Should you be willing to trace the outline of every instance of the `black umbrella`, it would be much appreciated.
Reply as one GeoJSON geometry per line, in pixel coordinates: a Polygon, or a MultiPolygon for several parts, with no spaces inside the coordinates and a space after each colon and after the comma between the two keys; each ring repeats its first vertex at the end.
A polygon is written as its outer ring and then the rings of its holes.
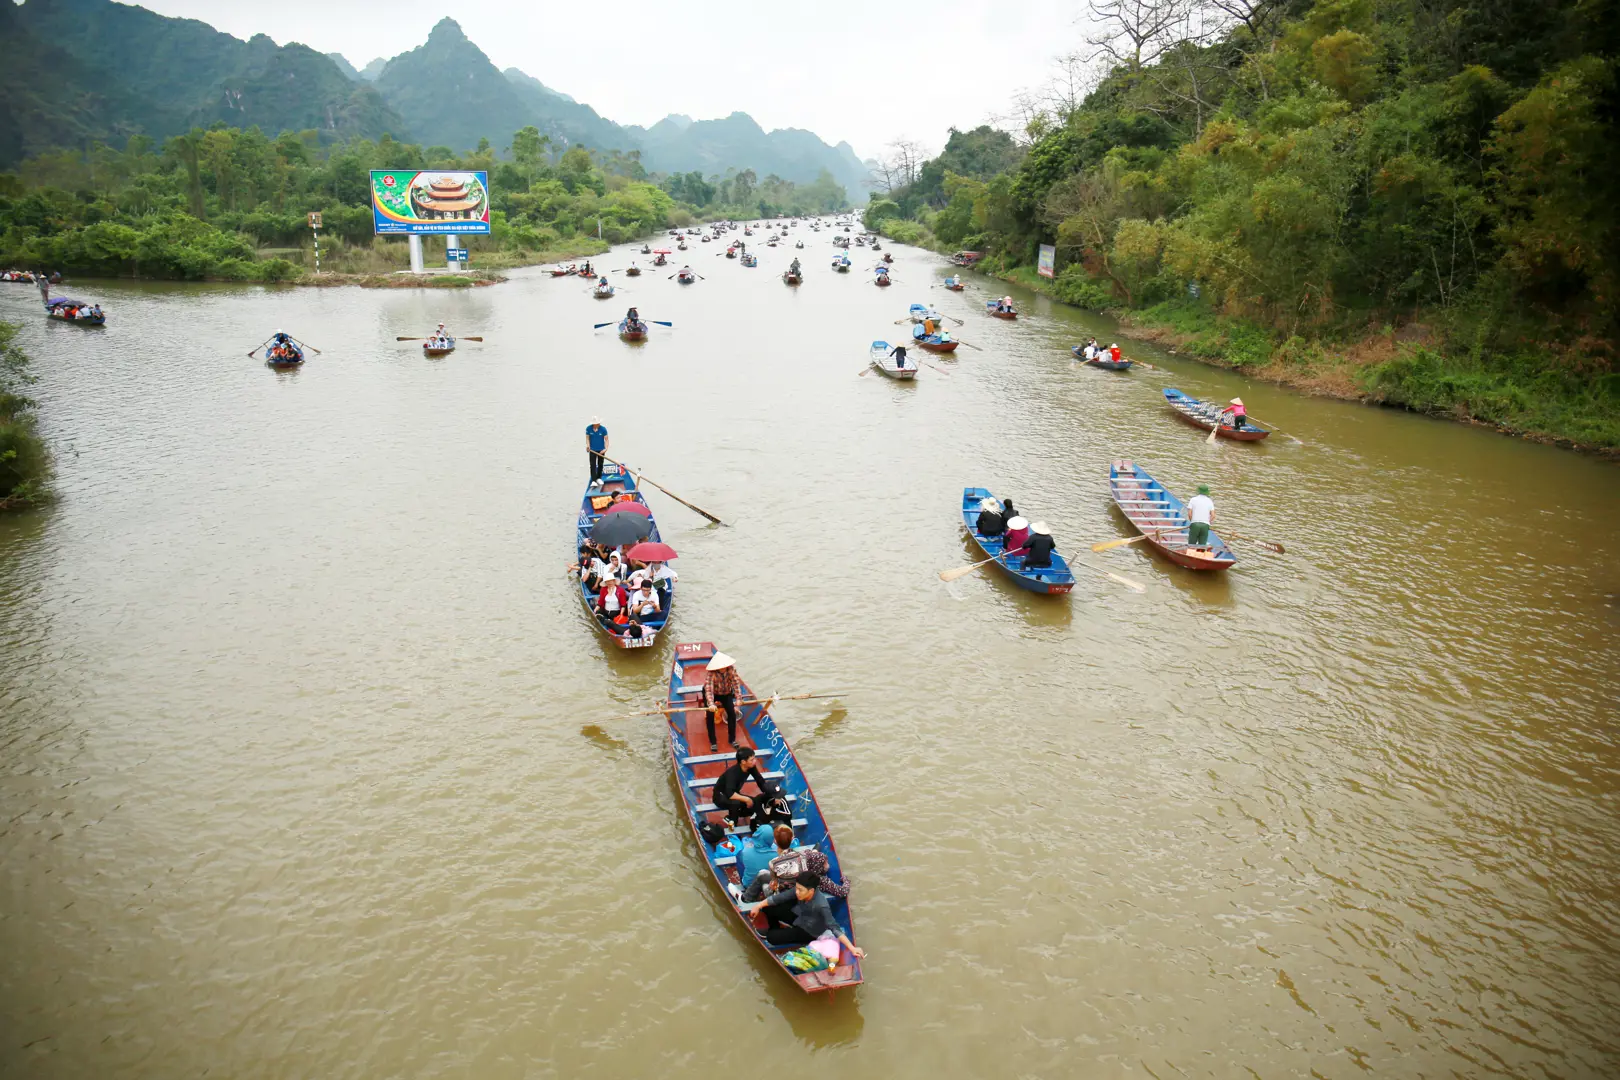
{"type": "Polygon", "coordinates": [[[614,513],[602,516],[591,528],[590,535],[593,540],[608,546],[619,546],[631,544],[647,539],[653,527],[648,519],[637,514],[625,513],[614,513]]]}

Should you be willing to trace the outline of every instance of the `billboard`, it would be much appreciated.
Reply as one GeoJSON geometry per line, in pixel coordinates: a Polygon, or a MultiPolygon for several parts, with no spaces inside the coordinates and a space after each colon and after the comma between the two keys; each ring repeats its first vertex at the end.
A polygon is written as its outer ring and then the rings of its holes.
{"type": "Polygon", "coordinates": [[[451,234],[466,235],[490,233],[488,181],[486,171],[371,171],[375,234],[451,234]]]}
{"type": "Polygon", "coordinates": [[[1050,279],[1055,276],[1055,245],[1040,245],[1039,250],[1037,271],[1039,275],[1050,279]]]}

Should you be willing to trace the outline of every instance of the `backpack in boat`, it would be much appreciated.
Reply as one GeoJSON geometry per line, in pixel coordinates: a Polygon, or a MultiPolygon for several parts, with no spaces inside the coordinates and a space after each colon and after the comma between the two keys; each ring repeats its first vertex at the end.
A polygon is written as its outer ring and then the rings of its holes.
{"type": "Polygon", "coordinates": [[[698,827],[698,831],[704,842],[708,844],[711,848],[720,843],[725,837],[725,832],[722,826],[714,822],[704,821],[698,827]]]}
{"type": "Polygon", "coordinates": [[[792,814],[786,799],[780,796],[763,798],[755,807],[752,817],[754,826],[767,825],[774,827],[779,824],[792,825],[792,814]]]}
{"type": "Polygon", "coordinates": [[[773,858],[768,865],[773,880],[779,883],[793,883],[801,873],[809,871],[807,855],[809,849],[792,849],[773,858]]]}

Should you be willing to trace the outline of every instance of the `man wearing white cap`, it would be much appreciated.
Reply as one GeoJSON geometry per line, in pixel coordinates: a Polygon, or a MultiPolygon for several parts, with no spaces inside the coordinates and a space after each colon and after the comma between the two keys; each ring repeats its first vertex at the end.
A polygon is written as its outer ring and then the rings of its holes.
{"type": "Polygon", "coordinates": [[[706,667],[707,673],[703,695],[706,706],[706,723],[711,752],[718,751],[715,722],[717,712],[723,707],[727,716],[728,744],[735,746],[737,721],[736,696],[740,682],[735,670],[734,660],[722,652],[717,652],[706,667]]]}
{"type": "Polygon", "coordinates": [[[593,416],[590,424],[586,429],[588,453],[590,468],[590,482],[599,485],[603,470],[603,457],[609,446],[609,437],[607,429],[602,425],[599,417],[593,416]]]}

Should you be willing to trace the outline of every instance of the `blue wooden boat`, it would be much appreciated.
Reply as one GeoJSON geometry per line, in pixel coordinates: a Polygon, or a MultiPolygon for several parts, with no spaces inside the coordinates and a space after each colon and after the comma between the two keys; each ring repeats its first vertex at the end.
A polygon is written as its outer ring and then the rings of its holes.
{"type": "MultiPolygon", "coordinates": [[[[1084,355],[1082,346],[1074,346],[1071,350],[1076,359],[1089,366],[1093,366],[1104,370],[1121,371],[1128,370],[1134,362],[1129,359],[1122,359],[1116,362],[1111,359],[1100,358],[1087,360],[1084,355]]],[[[1108,353],[1103,353],[1102,357],[1107,357],[1108,353]]]]}
{"type": "Polygon", "coordinates": [[[1183,419],[1207,432],[1219,425],[1218,437],[1239,441],[1258,441],[1268,437],[1271,431],[1246,420],[1243,428],[1236,428],[1228,421],[1222,419],[1222,407],[1187,395],[1175,388],[1166,388],[1162,391],[1168,403],[1183,419]]]}
{"type": "Polygon", "coordinates": [[[931,317],[938,321],[940,316],[927,306],[919,303],[912,303],[909,308],[908,314],[914,324],[920,324],[931,317]]]}
{"type": "MultiPolygon", "coordinates": [[[[606,509],[623,493],[645,507],[646,502],[636,485],[633,475],[621,466],[609,464],[604,466],[600,486],[587,485],[582,498],[577,525],[575,551],[589,536],[590,530],[606,509]]],[[[671,582],[668,597],[659,613],[641,620],[645,633],[639,640],[625,636],[624,629],[595,612],[596,593],[586,587],[582,573],[578,582],[580,595],[587,612],[598,627],[617,646],[628,649],[651,647],[670,618],[679,581],[671,582]]],[[[661,540],[655,520],[648,513],[647,519],[652,528],[647,539],[655,541],[661,540]]]]}
{"type": "MultiPolygon", "coordinates": [[[[1024,569],[1022,556],[1000,557],[995,561],[1019,587],[1032,592],[1055,595],[1066,594],[1072,590],[1075,579],[1062,555],[1054,550],[1050,568],[1024,569]]],[[[1006,548],[1002,537],[986,537],[977,531],[980,501],[994,496],[989,490],[981,487],[969,487],[964,489],[962,500],[962,514],[964,527],[969,537],[982,552],[984,558],[1001,556],[1006,548]]]]}
{"type": "Polygon", "coordinates": [[[265,354],[265,362],[268,367],[282,370],[295,368],[301,365],[305,359],[303,351],[297,344],[289,340],[285,345],[279,346],[272,345],[265,354]]]}
{"type": "Polygon", "coordinates": [[[1110,491],[1115,504],[1131,523],[1148,538],[1144,540],[1178,565],[1194,570],[1226,570],[1236,562],[1236,556],[1211,528],[1208,548],[1192,548],[1188,542],[1188,520],[1185,504],[1165,488],[1142,467],[1122,458],[1110,464],[1110,491]]]}
{"type": "Polygon", "coordinates": [[[91,313],[91,304],[65,297],[45,300],[45,311],[49,318],[81,326],[103,326],[105,322],[105,313],[91,313]]]}
{"type": "Polygon", "coordinates": [[[758,263],[757,257],[751,253],[746,253],[741,257],[741,262],[744,267],[750,268],[757,267],[758,263]]]}
{"type": "MultiPolygon", "coordinates": [[[[740,885],[736,856],[720,853],[704,841],[698,829],[704,822],[727,823],[712,801],[713,783],[735,759],[735,746],[727,741],[723,716],[715,726],[721,749],[716,753],[692,752],[708,745],[702,696],[707,664],[717,651],[712,642],[677,644],[668,686],[667,709],[671,761],[685,816],[722,898],[755,941],[802,990],[812,993],[856,986],[863,981],[861,959],[842,948],[838,964],[819,972],[797,973],[782,965],[782,957],[792,948],[772,946],[763,938],[763,914],[743,915],[726,886],[740,885]]],[[[788,801],[799,847],[817,847],[827,858],[830,879],[844,882],[836,848],[810,785],[790,747],[767,711],[768,703],[749,703],[754,696],[745,682],[740,682],[738,696],[738,745],[753,746],[761,761],[761,772],[777,785],[788,801]]],[[[847,898],[829,897],[833,913],[848,940],[858,943],[847,898]]],[[[733,837],[746,836],[746,828],[727,829],[733,837]]],[[[749,784],[744,793],[753,794],[757,789],[749,784]]]]}

